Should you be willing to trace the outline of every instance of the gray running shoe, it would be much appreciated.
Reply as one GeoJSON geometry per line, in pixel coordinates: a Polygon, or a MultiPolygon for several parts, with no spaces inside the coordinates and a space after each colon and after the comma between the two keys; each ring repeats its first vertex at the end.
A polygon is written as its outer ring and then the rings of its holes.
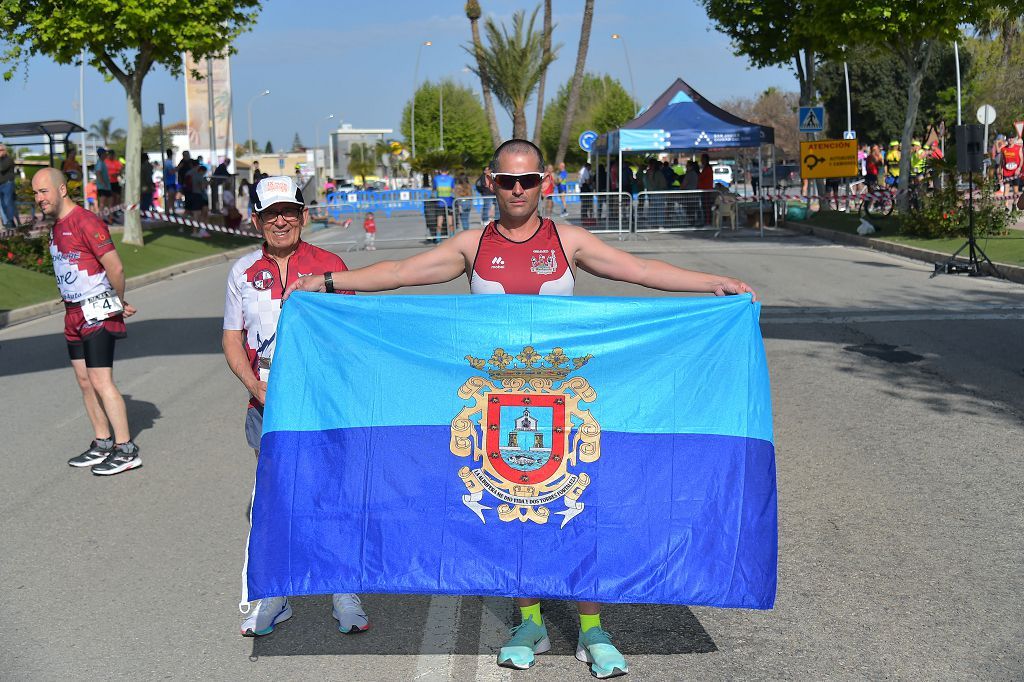
{"type": "Polygon", "coordinates": [[[105,448],[99,445],[97,441],[93,440],[89,448],[82,453],[68,460],[70,466],[78,468],[91,467],[105,460],[113,451],[113,445],[105,448]]]}
{"type": "Polygon", "coordinates": [[[348,634],[364,632],[370,628],[367,615],[361,605],[360,599],[357,595],[349,593],[339,593],[333,595],[333,617],[339,622],[339,631],[348,634]]]}
{"type": "Polygon", "coordinates": [[[241,635],[247,637],[253,637],[266,635],[271,633],[277,624],[290,618],[293,613],[292,609],[286,597],[269,597],[255,602],[248,616],[241,624],[241,635]]]}
{"type": "Polygon", "coordinates": [[[143,466],[139,453],[139,449],[131,440],[128,443],[116,445],[111,453],[100,463],[92,467],[92,474],[102,476],[114,475],[143,466]]]}

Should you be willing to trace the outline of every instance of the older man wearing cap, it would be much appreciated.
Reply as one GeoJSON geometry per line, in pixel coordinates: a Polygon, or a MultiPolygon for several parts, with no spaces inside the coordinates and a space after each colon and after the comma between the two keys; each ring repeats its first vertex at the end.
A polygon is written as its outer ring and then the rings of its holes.
{"type": "MultiPolygon", "coordinates": [[[[245,433],[248,444],[259,457],[264,404],[274,351],[283,292],[301,276],[348,270],[345,264],[337,255],[302,241],[300,232],[310,218],[303,197],[292,178],[285,176],[268,176],[260,180],[256,188],[252,223],[265,237],[262,247],[238,259],[228,276],[222,339],[223,352],[231,370],[246,388],[250,397],[245,423],[245,433]]],[[[242,636],[262,636],[272,632],[276,624],[291,617],[292,609],[286,596],[264,598],[254,604],[241,626],[242,636]]],[[[368,619],[356,594],[334,594],[332,611],[342,633],[357,633],[369,628],[368,619]]],[[[326,286],[328,292],[334,292],[333,286],[326,286]]]]}

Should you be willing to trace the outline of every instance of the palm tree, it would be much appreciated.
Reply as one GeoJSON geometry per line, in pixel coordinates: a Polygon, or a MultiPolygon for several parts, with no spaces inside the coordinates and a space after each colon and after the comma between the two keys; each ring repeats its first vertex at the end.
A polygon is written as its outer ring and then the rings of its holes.
{"type": "Polygon", "coordinates": [[[373,148],[369,145],[361,143],[352,144],[348,153],[349,160],[348,167],[349,174],[353,176],[359,176],[362,180],[362,185],[365,189],[366,183],[366,176],[375,174],[378,166],[375,156],[373,148]]]}
{"type": "Polygon", "coordinates": [[[543,35],[533,30],[539,6],[533,12],[527,23],[524,11],[520,10],[513,15],[511,34],[504,24],[500,27],[490,18],[485,21],[485,29],[489,45],[478,53],[479,64],[476,69],[471,68],[477,75],[485,72],[492,91],[500,103],[511,115],[513,123],[513,138],[526,138],[527,128],[525,109],[527,102],[536,89],[543,72],[556,57],[559,46],[555,46],[548,55],[544,54],[543,35]]]}
{"type": "Polygon", "coordinates": [[[1012,57],[1018,39],[1021,35],[1024,27],[1024,20],[1018,14],[1004,7],[990,9],[986,18],[975,25],[975,33],[991,40],[1001,40],[1002,50],[999,65],[1006,66],[1012,57]]]}
{"type": "Polygon", "coordinates": [[[479,32],[478,21],[481,15],[480,3],[475,0],[471,0],[465,4],[465,13],[471,24],[472,40],[473,48],[472,53],[477,64],[477,72],[480,77],[484,106],[492,139],[493,147],[499,146],[502,140],[498,126],[493,101],[491,95],[491,88],[486,69],[483,65],[480,56],[483,50],[479,32]]]}
{"type": "Polygon", "coordinates": [[[109,147],[112,140],[123,139],[126,135],[125,130],[120,128],[112,129],[113,121],[113,117],[102,118],[90,127],[90,131],[102,140],[104,147],[109,147]]]}
{"type": "MultiPolygon", "coordinates": [[[[546,67],[541,74],[537,95],[536,115],[533,139],[533,143],[539,146],[542,120],[543,116],[545,86],[546,78],[546,67]]],[[[544,0],[544,54],[546,58],[551,53],[552,18],[552,4],[551,0],[544,0]]]]}
{"type": "Polygon", "coordinates": [[[586,0],[582,21],[581,33],[576,64],[567,104],[555,160],[556,167],[563,161],[568,145],[570,135],[579,101],[582,82],[592,23],[594,6],[594,0],[586,0]]]}

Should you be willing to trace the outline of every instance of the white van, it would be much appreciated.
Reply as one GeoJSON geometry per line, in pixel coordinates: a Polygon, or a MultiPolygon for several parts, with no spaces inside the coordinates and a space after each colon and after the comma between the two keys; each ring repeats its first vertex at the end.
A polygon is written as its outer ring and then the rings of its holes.
{"type": "Polygon", "coordinates": [[[720,164],[712,164],[713,178],[713,182],[716,186],[720,184],[727,188],[729,188],[733,182],[733,170],[730,165],[720,164]]]}

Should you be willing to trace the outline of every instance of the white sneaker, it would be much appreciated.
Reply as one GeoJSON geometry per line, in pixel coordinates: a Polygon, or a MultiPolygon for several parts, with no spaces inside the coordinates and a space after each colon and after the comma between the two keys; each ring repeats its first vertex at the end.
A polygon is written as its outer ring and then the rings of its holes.
{"type": "Polygon", "coordinates": [[[333,594],[333,616],[339,623],[339,631],[348,634],[363,632],[370,628],[367,616],[362,607],[360,599],[357,595],[349,593],[333,594]]]}
{"type": "Polygon", "coordinates": [[[290,618],[293,612],[286,597],[272,597],[255,601],[248,616],[241,624],[241,635],[247,637],[253,637],[266,635],[271,633],[277,624],[290,618]]]}

